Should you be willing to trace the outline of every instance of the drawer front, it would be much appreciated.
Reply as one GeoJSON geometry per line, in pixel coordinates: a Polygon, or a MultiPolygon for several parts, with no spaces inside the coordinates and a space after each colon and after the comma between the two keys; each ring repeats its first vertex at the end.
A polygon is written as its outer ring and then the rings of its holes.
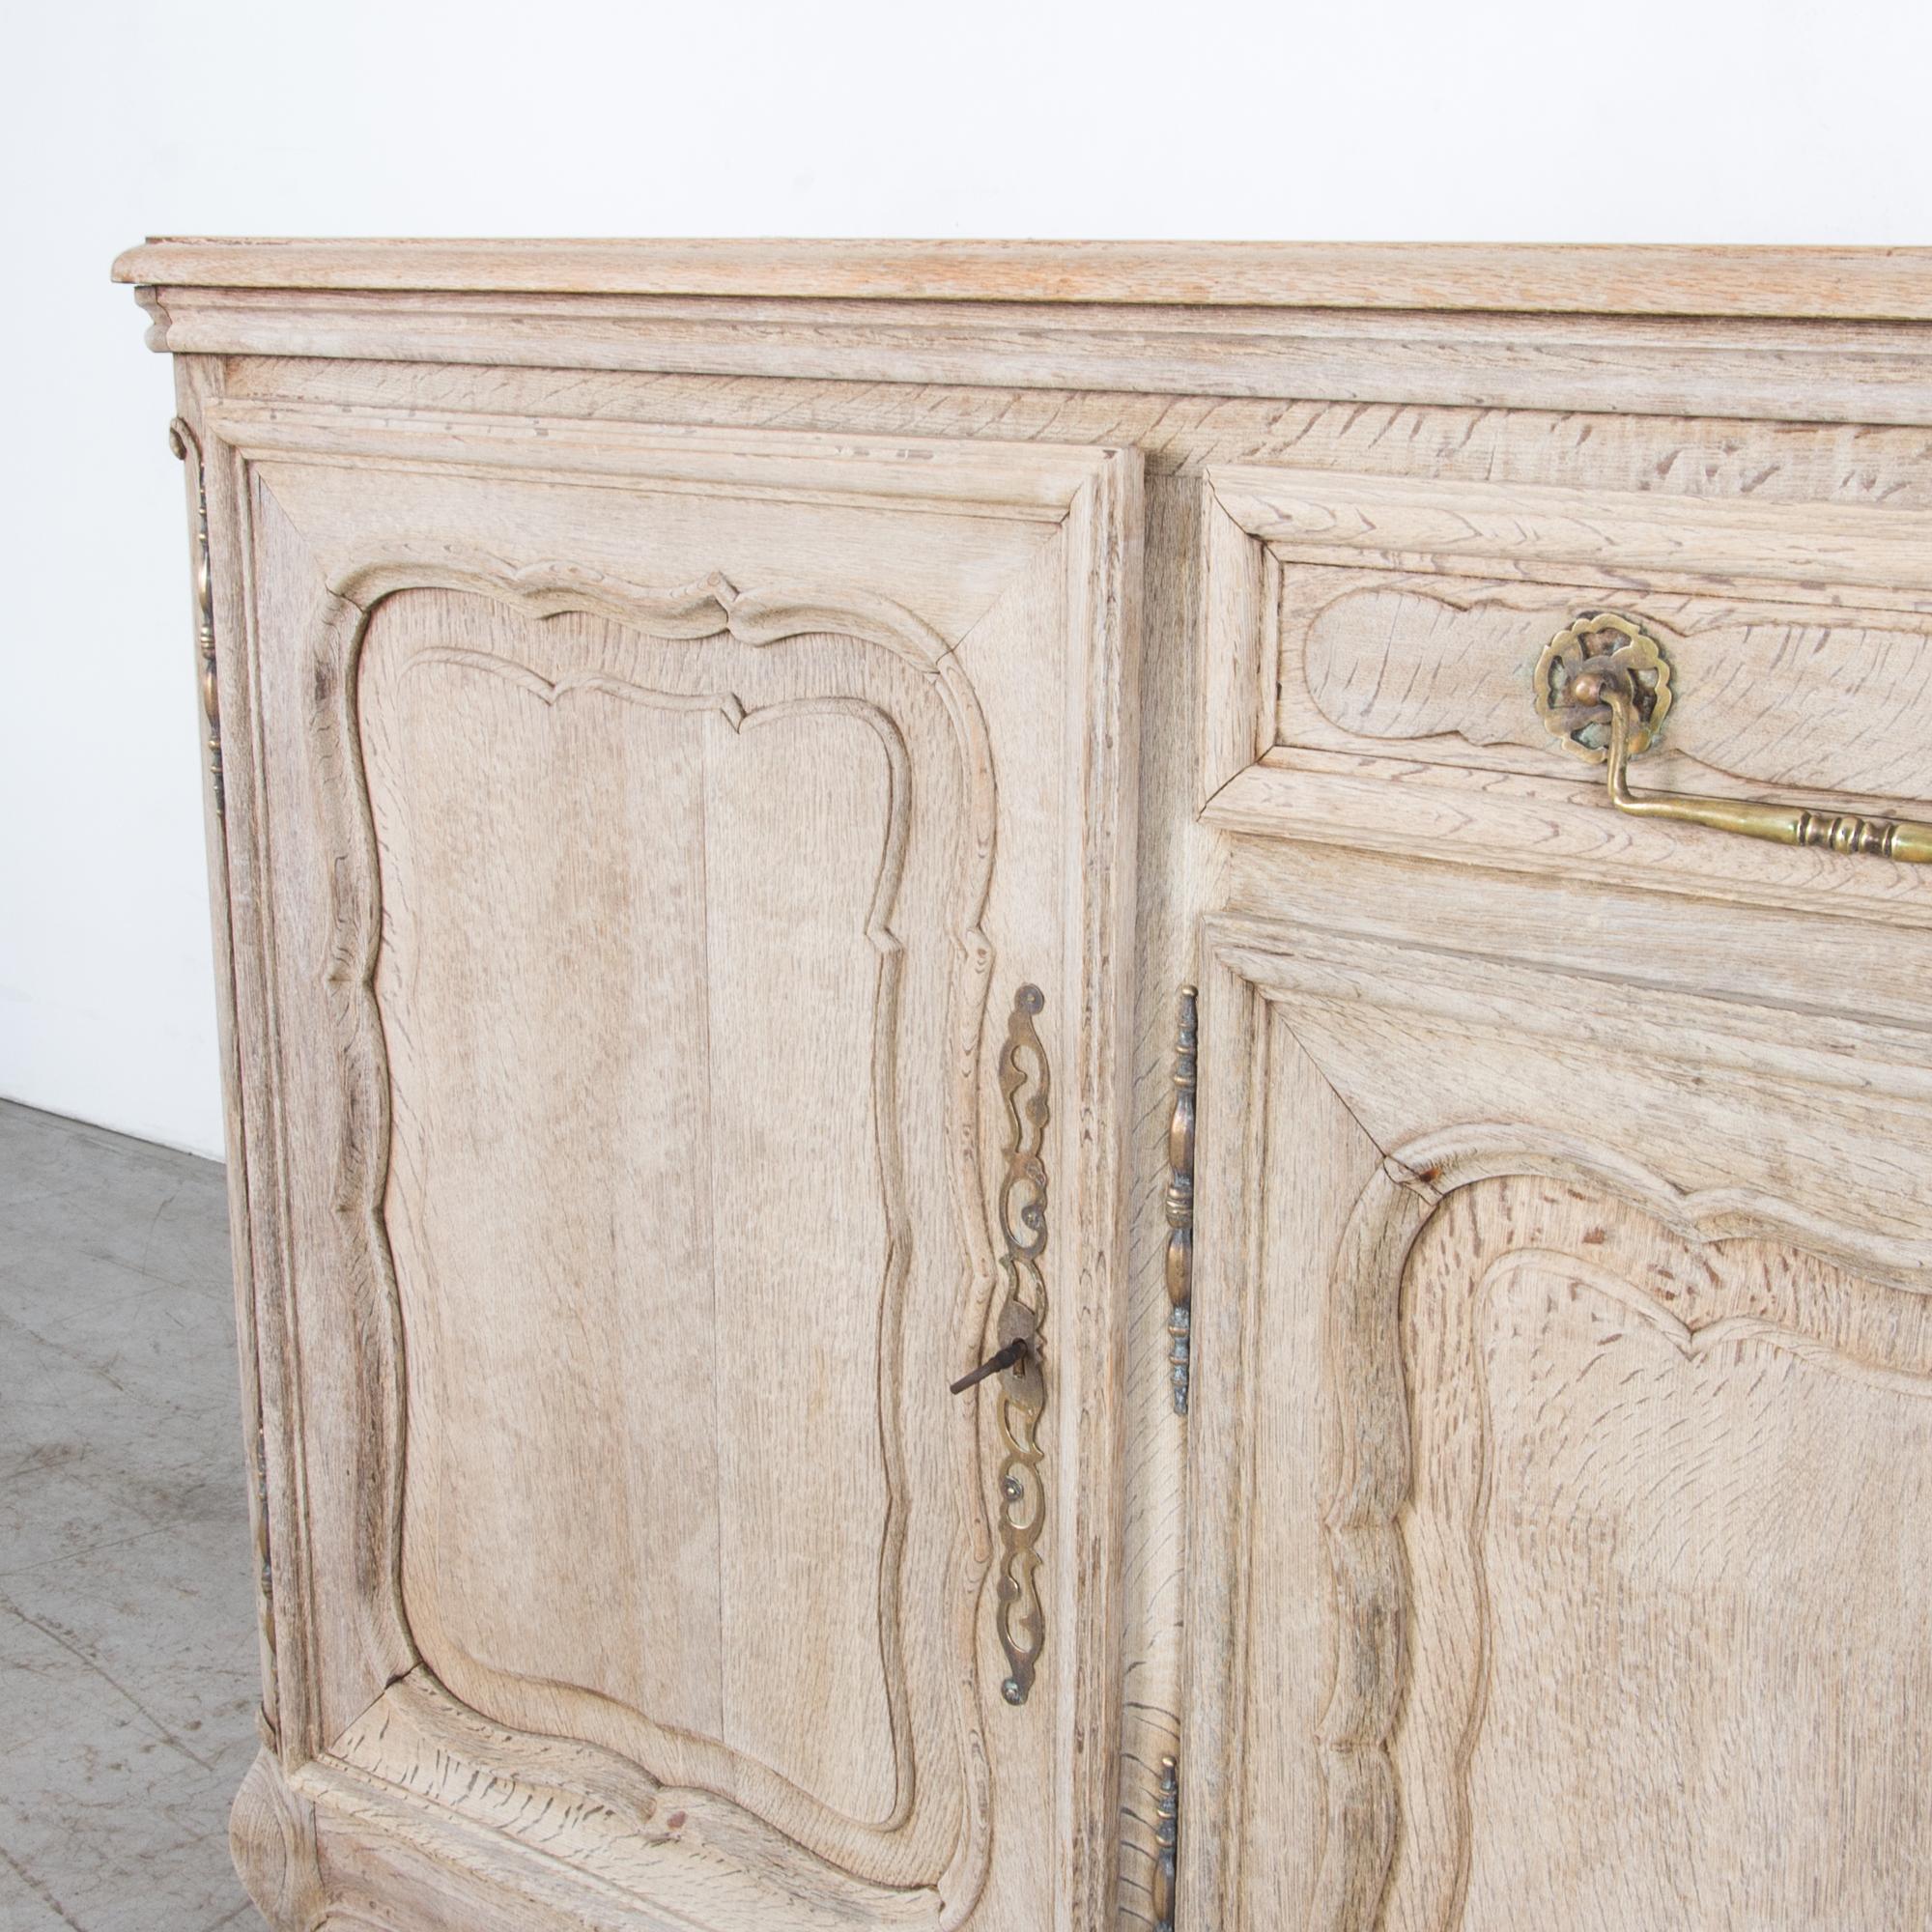
{"type": "Polygon", "coordinates": [[[1662,498],[1642,492],[1407,480],[1224,466],[1208,473],[1202,799],[1211,822],[1230,830],[1801,905],[1821,902],[1918,923],[1932,918],[1932,874],[1892,859],[1779,843],[1617,811],[1607,797],[1602,708],[1586,724],[1573,705],[1547,723],[1539,669],[1553,639],[1591,613],[1612,611],[1655,645],[1670,691],[1654,738],[1628,765],[1632,790],[1789,806],[1811,813],[1815,837],[1838,815],[1932,821],[1932,518],[1875,507],[1662,498]]]}

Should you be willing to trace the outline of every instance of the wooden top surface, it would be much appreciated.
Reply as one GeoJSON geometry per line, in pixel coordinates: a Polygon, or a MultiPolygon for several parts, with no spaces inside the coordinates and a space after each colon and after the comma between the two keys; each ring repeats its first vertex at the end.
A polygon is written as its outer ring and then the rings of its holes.
{"type": "Polygon", "coordinates": [[[1613,246],[1372,243],[927,241],[585,241],[336,240],[161,238],[127,251],[114,263],[114,279],[145,285],[270,290],[503,293],[1101,303],[1863,320],[1932,320],[1932,248],[1613,246]]]}

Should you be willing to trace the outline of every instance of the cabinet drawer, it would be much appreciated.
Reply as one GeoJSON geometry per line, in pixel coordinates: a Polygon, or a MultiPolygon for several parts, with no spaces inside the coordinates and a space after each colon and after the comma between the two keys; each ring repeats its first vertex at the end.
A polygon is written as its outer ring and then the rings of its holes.
{"type": "Polygon", "coordinates": [[[1932,919],[1932,871],[1887,857],[1775,843],[1618,812],[1605,795],[1605,726],[1572,705],[1548,722],[1539,707],[1539,673],[1553,639],[1589,613],[1613,612],[1654,643],[1668,690],[1654,740],[1629,762],[1634,790],[1783,804],[1814,814],[1805,836],[1826,838],[1833,815],[1931,821],[1932,518],[1875,507],[1666,497],[1640,491],[1419,481],[1278,469],[1214,467],[1207,477],[1202,801],[1208,821],[1227,830],[1801,905],[1821,902],[1916,923],[1932,919]]]}

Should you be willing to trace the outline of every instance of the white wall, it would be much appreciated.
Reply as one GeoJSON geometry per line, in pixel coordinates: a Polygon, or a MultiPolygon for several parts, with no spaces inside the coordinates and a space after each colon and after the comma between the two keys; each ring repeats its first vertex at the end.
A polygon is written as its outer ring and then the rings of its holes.
{"type": "Polygon", "coordinates": [[[0,343],[11,384],[0,522],[8,539],[0,755],[0,1094],[206,1152],[220,1149],[180,470],[164,449],[171,385],[128,295],[105,281],[111,255],[146,233],[505,235],[815,234],[1932,242],[1932,9],[1921,0],[1424,3],[961,0],[960,5],[599,1],[336,0],[302,8],[264,0],[51,1],[17,10],[6,34],[0,343]]]}

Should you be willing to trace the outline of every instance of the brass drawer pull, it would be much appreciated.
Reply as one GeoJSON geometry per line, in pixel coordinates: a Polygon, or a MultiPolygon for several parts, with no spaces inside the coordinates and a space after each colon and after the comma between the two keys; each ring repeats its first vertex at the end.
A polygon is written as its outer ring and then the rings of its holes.
{"type": "Polygon", "coordinates": [[[1655,742],[1671,696],[1670,669],[1652,637],[1634,620],[1610,612],[1593,612],[1556,636],[1539,663],[1536,680],[1538,706],[1548,726],[1587,755],[1605,759],[1609,802],[1623,813],[1698,825],[1784,845],[1826,848],[1843,854],[1866,854],[1913,864],[1932,864],[1932,824],[1815,811],[1804,807],[1666,792],[1634,793],[1629,784],[1628,762],[1655,742]],[[1586,734],[1607,712],[1607,743],[1599,751],[1586,734]],[[1612,639],[1622,639],[1606,652],[1601,647],[1612,639]]]}

